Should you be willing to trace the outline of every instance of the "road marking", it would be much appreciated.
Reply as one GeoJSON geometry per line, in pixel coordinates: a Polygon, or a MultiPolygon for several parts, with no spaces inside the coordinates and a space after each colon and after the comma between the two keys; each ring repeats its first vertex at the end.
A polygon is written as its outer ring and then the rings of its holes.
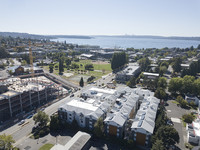
{"type": "Polygon", "coordinates": [[[171,110],[167,110],[167,112],[171,112],[171,110]]]}
{"type": "Polygon", "coordinates": [[[178,118],[171,118],[172,122],[179,123],[181,123],[181,120],[178,118]]]}

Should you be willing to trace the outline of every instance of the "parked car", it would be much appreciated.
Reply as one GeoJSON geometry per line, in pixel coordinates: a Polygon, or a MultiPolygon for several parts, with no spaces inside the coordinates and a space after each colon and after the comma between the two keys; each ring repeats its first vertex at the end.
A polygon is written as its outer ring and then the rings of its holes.
{"type": "Polygon", "coordinates": [[[75,94],[72,94],[71,93],[70,98],[75,96],[73,95],[75,94]]]}
{"type": "Polygon", "coordinates": [[[25,123],[25,120],[21,120],[18,124],[19,125],[21,125],[25,123]]]}
{"type": "Polygon", "coordinates": [[[167,125],[173,126],[174,125],[172,121],[171,120],[167,120],[167,125]]]}
{"type": "Polygon", "coordinates": [[[29,119],[33,117],[33,114],[32,114],[28,116],[27,119],[29,119]]]}
{"type": "Polygon", "coordinates": [[[41,108],[40,111],[44,111],[45,109],[46,108],[41,108]]]}

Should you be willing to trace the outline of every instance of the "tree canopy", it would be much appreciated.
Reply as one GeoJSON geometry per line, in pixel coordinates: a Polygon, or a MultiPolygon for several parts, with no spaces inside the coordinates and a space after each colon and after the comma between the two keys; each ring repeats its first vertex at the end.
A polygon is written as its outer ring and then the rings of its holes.
{"type": "Polygon", "coordinates": [[[112,70],[114,70],[119,68],[123,66],[127,63],[128,63],[128,58],[125,52],[122,52],[118,53],[114,53],[111,60],[111,66],[112,70]]]}
{"type": "Polygon", "coordinates": [[[173,67],[174,72],[180,72],[181,70],[181,65],[182,61],[180,57],[176,58],[175,59],[175,60],[172,65],[172,69],[173,67]]]}
{"type": "Polygon", "coordinates": [[[136,81],[135,77],[132,77],[127,83],[126,85],[132,88],[136,85],[136,81]]]}
{"type": "Polygon", "coordinates": [[[41,128],[46,126],[49,121],[50,121],[49,117],[46,113],[42,111],[38,111],[38,112],[33,118],[33,119],[35,122],[35,124],[39,123],[39,125],[41,128]]]}
{"type": "Polygon", "coordinates": [[[84,81],[82,76],[79,83],[79,84],[82,88],[84,85],[84,81]]]}
{"type": "Polygon", "coordinates": [[[14,141],[12,136],[11,135],[7,135],[7,137],[4,133],[3,135],[0,135],[0,150],[2,148],[4,150],[10,150],[14,147],[13,146],[12,144],[16,142],[14,141]]]}
{"type": "Polygon", "coordinates": [[[165,89],[167,88],[167,79],[164,77],[159,77],[158,81],[157,86],[158,87],[165,89]]]}
{"type": "Polygon", "coordinates": [[[141,68],[141,71],[146,71],[149,66],[151,63],[151,62],[148,57],[143,57],[145,58],[141,58],[139,61],[139,64],[141,68]]]}
{"type": "Polygon", "coordinates": [[[163,144],[167,147],[171,145],[173,145],[177,143],[179,143],[179,138],[180,140],[178,132],[171,126],[163,126],[161,127],[160,127],[156,133],[156,135],[157,139],[158,139],[162,140],[163,144]]]}
{"type": "Polygon", "coordinates": [[[172,78],[169,83],[169,90],[168,88],[169,92],[173,93],[177,93],[177,92],[181,93],[182,92],[183,80],[182,78],[176,77],[177,78],[172,78]]]}
{"type": "Polygon", "coordinates": [[[11,55],[7,52],[9,51],[5,51],[7,50],[3,47],[0,47],[0,58],[7,58],[11,55]]]}

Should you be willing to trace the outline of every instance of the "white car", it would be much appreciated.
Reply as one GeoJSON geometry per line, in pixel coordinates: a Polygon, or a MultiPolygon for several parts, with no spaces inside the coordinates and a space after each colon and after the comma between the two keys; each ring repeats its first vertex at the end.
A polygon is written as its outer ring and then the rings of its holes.
{"type": "Polygon", "coordinates": [[[25,120],[21,120],[18,124],[19,125],[21,125],[25,123],[25,120]]]}

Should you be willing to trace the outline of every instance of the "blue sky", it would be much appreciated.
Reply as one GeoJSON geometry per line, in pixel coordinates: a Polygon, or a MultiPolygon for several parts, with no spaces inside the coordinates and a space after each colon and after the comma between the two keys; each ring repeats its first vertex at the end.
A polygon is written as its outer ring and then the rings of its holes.
{"type": "Polygon", "coordinates": [[[14,32],[23,32],[37,34],[44,34],[49,35],[53,34],[72,35],[122,35],[126,34],[133,35],[152,35],[175,36],[200,36],[200,0],[0,0],[0,31],[5,32],[5,31],[14,32]]]}

